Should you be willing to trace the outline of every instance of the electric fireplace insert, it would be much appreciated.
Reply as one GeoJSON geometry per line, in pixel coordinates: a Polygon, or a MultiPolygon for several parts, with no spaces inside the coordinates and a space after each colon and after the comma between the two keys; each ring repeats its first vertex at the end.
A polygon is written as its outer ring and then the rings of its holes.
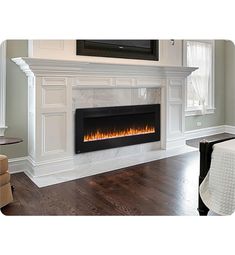
{"type": "Polygon", "coordinates": [[[152,105],[122,106],[114,107],[90,108],[76,109],[75,116],[75,153],[80,153],[112,148],[143,143],[158,141],[160,140],[160,104],[154,104],[152,105]]]}

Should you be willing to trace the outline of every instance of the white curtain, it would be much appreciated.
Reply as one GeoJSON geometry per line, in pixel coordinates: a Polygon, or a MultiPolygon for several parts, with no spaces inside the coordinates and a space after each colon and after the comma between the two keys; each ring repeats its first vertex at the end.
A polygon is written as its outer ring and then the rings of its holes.
{"type": "Polygon", "coordinates": [[[200,107],[201,111],[201,114],[205,114],[206,107],[208,103],[207,101],[209,89],[210,82],[211,82],[212,60],[212,46],[210,43],[193,41],[188,41],[187,44],[187,66],[196,67],[198,67],[198,70],[194,71],[188,78],[189,83],[192,84],[192,85],[194,92],[199,100],[200,107]]]}

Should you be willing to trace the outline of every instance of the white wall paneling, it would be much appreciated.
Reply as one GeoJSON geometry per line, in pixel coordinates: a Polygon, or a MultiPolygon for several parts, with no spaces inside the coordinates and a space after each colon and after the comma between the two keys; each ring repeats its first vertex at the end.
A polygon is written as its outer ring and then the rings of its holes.
{"type": "Polygon", "coordinates": [[[56,154],[65,153],[66,151],[66,113],[44,113],[46,114],[42,114],[42,155],[47,156],[45,155],[56,154]]]}
{"type": "Polygon", "coordinates": [[[167,102],[167,117],[168,121],[167,126],[167,144],[168,142],[167,148],[171,143],[171,146],[176,145],[181,145],[185,143],[184,128],[184,123],[185,117],[184,113],[185,97],[185,79],[173,78],[169,79],[168,78],[167,95],[168,93],[167,102]],[[171,142],[174,141],[173,143],[171,142]]]}
{"type": "Polygon", "coordinates": [[[171,103],[170,105],[169,103],[169,133],[170,137],[178,136],[182,134],[182,104],[180,104],[174,103],[176,104],[171,103]]]}
{"type": "Polygon", "coordinates": [[[42,88],[42,107],[46,107],[44,108],[51,107],[65,107],[66,105],[66,89],[62,87],[62,88],[59,86],[54,86],[52,87],[46,87],[42,88]]]}
{"type": "Polygon", "coordinates": [[[29,75],[28,81],[29,87],[29,128],[29,155],[34,162],[37,162],[54,159],[53,160],[71,156],[72,149],[71,132],[72,126],[71,122],[72,118],[71,95],[71,87],[69,84],[69,78],[53,76],[39,76],[29,75]]]}

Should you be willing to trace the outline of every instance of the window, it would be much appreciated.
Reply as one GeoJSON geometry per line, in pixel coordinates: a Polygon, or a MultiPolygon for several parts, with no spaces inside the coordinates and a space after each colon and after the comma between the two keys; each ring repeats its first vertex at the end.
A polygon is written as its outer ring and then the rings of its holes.
{"type": "Polygon", "coordinates": [[[214,113],[214,50],[214,41],[198,40],[188,40],[184,42],[184,65],[192,67],[198,67],[198,69],[191,74],[187,79],[186,94],[186,116],[197,115],[201,115],[205,114],[214,113]]]}
{"type": "Polygon", "coordinates": [[[6,41],[5,41],[1,44],[0,45],[0,136],[3,136],[6,128],[5,123],[5,116],[6,98],[6,41]]]}

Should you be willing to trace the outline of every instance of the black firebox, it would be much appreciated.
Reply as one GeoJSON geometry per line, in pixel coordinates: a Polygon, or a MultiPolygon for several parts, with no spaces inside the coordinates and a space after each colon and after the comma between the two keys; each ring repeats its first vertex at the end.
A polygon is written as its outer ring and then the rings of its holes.
{"type": "Polygon", "coordinates": [[[146,143],[160,140],[160,104],[153,104],[151,105],[123,106],[113,107],[91,108],[76,109],[75,118],[75,153],[80,153],[112,148],[143,143],[146,143]]]}

